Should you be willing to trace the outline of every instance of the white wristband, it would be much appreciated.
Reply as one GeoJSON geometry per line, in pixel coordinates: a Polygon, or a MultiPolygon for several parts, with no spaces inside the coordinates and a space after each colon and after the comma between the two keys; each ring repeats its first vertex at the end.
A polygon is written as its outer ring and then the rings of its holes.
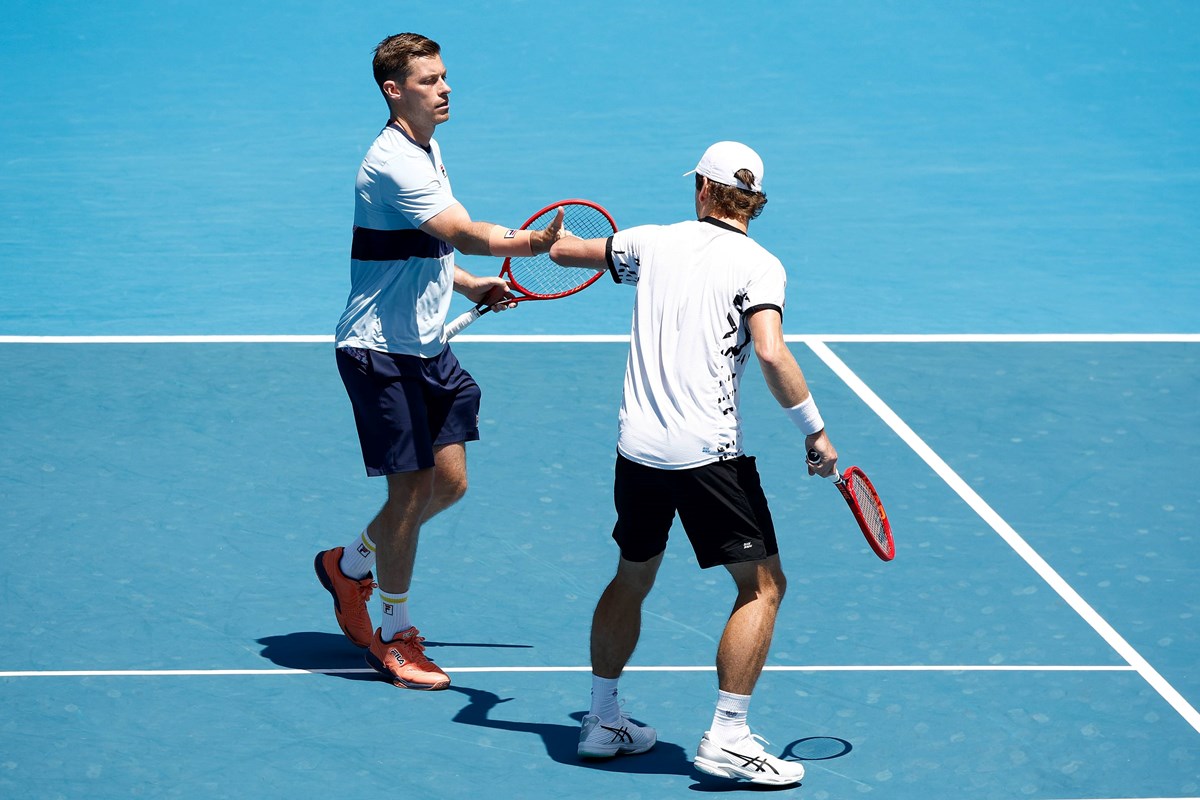
{"type": "Polygon", "coordinates": [[[795,407],[785,409],[785,411],[797,427],[807,435],[815,434],[823,430],[825,426],[814,400],[810,393],[810,397],[795,407]]]}

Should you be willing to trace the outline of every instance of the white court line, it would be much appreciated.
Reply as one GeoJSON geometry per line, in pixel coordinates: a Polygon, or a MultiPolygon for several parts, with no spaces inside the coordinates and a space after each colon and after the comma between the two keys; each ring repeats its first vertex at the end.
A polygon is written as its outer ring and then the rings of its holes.
{"type": "MultiPolygon", "coordinates": [[[[789,334],[784,337],[787,342],[939,343],[1200,343],[1200,333],[1093,333],[987,334],[958,333],[954,334],[789,334]]],[[[130,335],[52,336],[0,335],[0,344],[191,344],[196,343],[221,344],[334,343],[333,335],[253,335],[231,334],[189,335],[130,335]]],[[[503,343],[625,343],[630,340],[626,334],[538,335],[462,334],[454,342],[503,343]]]]}
{"type": "Polygon", "coordinates": [[[828,366],[987,523],[1124,659],[1200,734],[1200,713],[1169,683],[1102,617],[995,511],[836,355],[821,341],[811,340],[806,343],[820,359],[828,366]]]}
{"type": "Polygon", "coordinates": [[[886,343],[1173,343],[1200,343],[1200,333],[1060,333],[978,334],[960,333],[951,334],[841,334],[785,336],[785,340],[792,342],[804,341],[886,343]]]}
{"type": "MultiPolygon", "coordinates": [[[[206,669],[118,670],[88,670],[0,671],[0,678],[85,677],[165,677],[188,676],[272,676],[318,674],[375,674],[376,670],[369,668],[268,668],[264,669],[206,669]]],[[[1106,666],[1100,665],[887,665],[766,665],[763,671],[770,672],[1083,672],[1133,672],[1133,666],[1113,665],[1106,666]]],[[[590,673],[591,666],[514,666],[510,667],[442,667],[448,673],[590,673]]],[[[715,666],[626,666],[625,672],[715,672],[715,666]]]]}
{"type": "Polygon", "coordinates": [[[333,335],[239,335],[235,334],[197,335],[113,335],[79,336],[66,335],[58,336],[24,336],[10,335],[0,336],[0,344],[190,344],[194,343],[213,344],[246,343],[333,343],[334,339],[333,335]]]}

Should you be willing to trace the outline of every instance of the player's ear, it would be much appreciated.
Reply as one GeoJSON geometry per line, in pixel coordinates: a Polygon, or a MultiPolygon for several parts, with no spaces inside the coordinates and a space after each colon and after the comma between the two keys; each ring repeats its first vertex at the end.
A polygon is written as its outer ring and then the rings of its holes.
{"type": "Polygon", "coordinates": [[[399,84],[394,80],[388,79],[381,84],[381,90],[386,98],[390,100],[397,99],[401,97],[402,92],[399,84]]]}

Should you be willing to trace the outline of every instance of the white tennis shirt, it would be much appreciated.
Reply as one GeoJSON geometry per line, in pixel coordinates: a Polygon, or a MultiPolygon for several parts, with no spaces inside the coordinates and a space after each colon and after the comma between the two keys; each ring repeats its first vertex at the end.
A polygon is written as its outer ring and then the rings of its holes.
{"type": "Polygon", "coordinates": [[[618,452],[632,461],[655,468],[684,469],[742,455],[742,428],[738,405],[739,383],[752,349],[746,318],[751,311],[767,308],[783,311],[786,291],[786,273],[780,261],[742,232],[719,221],[709,219],[662,226],[640,226],[617,232],[608,241],[608,262],[615,281],[636,286],[630,346],[619,418],[618,452]]]}
{"type": "Polygon", "coordinates": [[[366,154],[358,172],[351,260],[351,290],[335,336],[337,347],[353,347],[432,358],[443,349],[442,332],[452,299],[454,271],[453,246],[419,230],[419,226],[456,202],[435,140],[426,148],[416,143],[394,122],[383,129],[366,154]]]}

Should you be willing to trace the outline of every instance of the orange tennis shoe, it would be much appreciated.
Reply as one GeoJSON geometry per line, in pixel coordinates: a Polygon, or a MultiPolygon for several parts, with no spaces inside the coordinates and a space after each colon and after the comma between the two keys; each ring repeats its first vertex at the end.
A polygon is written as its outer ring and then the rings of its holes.
{"type": "Polygon", "coordinates": [[[367,663],[390,680],[397,687],[418,690],[443,690],[450,685],[450,678],[424,654],[424,638],[419,635],[419,631],[414,627],[401,632],[389,642],[382,642],[381,629],[375,631],[370,647],[365,655],[367,663]]]}
{"type": "Polygon", "coordinates": [[[316,573],[323,587],[333,596],[335,616],[341,629],[354,644],[362,648],[370,648],[374,630],[367,605],[375,586],[371,572],[361,579],[350,578],[342,572],[339,564],[344,548],[337,547],[317,553],[314,564],[316,573]]]}

